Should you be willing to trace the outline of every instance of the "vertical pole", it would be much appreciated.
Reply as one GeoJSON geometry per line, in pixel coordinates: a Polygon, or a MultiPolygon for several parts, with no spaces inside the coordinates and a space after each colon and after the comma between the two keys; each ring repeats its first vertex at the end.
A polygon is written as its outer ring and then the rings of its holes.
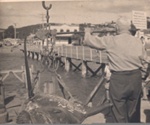
{"type": "Polygon", "coordinates": [[[37,55],[35,51],[34,54],[34,59],[37,59],[37,55]]]}
{"type": "Polygon", "coordinates": [[[38,60],[41,60],[41,55],[42,54],[38,53],[39,55],[38,56],[38,60]]]}
{"type": "Polygon", "coordinates": [[[70,63],[67,57],[65,59],[65,69],[68,73],[70,69],[70,63]]]}
{"type": "Polygon", "coordinates": [[[83,54],[82,52],[83,56],[82,61],[82,77],[85,78],[87,73],[87,69],[86,64],[88,62],[84,61],[84,52],[85,54],[83,44],[83,38],[80,39],[82,48],[83,52],[82,50],[83,54]]]}
{"type": "Polygon", "coordinates": [[[73,59],[69,58],[70,66],[70,70],[72,70],[72,60],[73,59]]]}
{"type": "Polygon", "coordinates": [[[28,92],[28,97],[30,100],[31,96],[32,98],[34,94],[33,94],[31,81],[30,74],[30,70],[29,69],[27,57],[26,52],[27,50],[26,45],[26,41],[27,41],[25,37],[24,42],[24,48],[25,54],[24,52],[25,56],[24,54],[25,58],[25,62],[26,76],[27,80],[28,92]]]}
{"type": "Polygon", "coordinates": [[[87,73],[86,62],[84,61],[82,61],[82,77],[85,78],[87,73]]]}

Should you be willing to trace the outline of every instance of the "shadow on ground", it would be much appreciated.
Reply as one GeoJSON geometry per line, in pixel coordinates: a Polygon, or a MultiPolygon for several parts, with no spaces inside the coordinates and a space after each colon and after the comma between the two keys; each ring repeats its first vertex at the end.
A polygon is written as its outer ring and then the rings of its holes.
{"type": "Polygon", "coordinates": [[[5,105],[6,105],[12,101],[15,97],[17,95],[12,95],[14,96],[10,96],[5,99],[5,105]]]}

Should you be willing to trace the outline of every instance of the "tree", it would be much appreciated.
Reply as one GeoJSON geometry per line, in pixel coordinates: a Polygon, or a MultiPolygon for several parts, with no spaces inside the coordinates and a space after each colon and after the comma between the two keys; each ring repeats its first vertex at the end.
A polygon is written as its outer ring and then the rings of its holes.
{"type": "Polygon", "coordinates": [[[0,40],[4,39],[3,38],[3,34],[4,33],[0,32],[0,40]]]}
{"type": "Polygon", "coordinates": [[[149,30],[150,26],[150,17],[147,17],[147,27],[149,30]]]}
{"type": "Polygon", "coordinates": [[[5,38],[14,38],[14,26],[12,25],[8,27],[5,31],[5,38]]]}

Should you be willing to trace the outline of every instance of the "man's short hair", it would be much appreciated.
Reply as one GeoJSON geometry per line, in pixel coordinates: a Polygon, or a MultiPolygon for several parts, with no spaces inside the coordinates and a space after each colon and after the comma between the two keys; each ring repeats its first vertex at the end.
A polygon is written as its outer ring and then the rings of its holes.
{"type": "Polygon", "coordinates": [[[130,30],[131,26],[131,24],[129,20],[125,17],[121,17],[117,19],[116,23],[120,31],[121,30],[130,30]]]}

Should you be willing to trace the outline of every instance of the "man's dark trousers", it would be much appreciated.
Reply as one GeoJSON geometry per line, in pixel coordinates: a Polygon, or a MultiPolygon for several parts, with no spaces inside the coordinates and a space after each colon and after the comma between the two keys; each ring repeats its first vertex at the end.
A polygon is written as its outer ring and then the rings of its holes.
{"type": "Polygon", "coordinates": [[[120,71],[118,72],[112,71],[112,74],[110,80],[110,99],[113,104],[112,111],[111,113],[113,114],[113,122],[124,123],[139,123],[140,121],[140,105],[141,101],[142,83],[141,72],[138,68],[137,70],[125,71],[120,71]]]}

